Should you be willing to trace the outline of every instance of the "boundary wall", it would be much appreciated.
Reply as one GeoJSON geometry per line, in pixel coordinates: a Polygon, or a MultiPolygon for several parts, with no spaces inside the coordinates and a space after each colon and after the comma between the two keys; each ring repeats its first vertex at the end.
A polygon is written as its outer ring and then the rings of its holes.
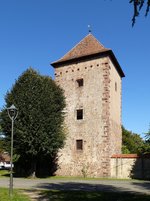
{"type": "Polygon", "coordinates": [[[118,178],[127,179],[131,178],[136,179],[150,179],[150,154],[141,155],[133,154],[116,154],[111,157],[111,177],[114,178],[118,178]]]}

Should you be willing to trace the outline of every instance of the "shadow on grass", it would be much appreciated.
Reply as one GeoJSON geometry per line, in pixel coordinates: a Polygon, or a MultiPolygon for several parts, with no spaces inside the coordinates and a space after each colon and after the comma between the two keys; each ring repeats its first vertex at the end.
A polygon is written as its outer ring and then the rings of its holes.
{"type": "MultiPolygon", "coordinates": [[[[143,192],[136,192],[131,189],[122,187],[115,187],[111,185],[97,184],[90,184],[82,182],[61,182],[57,183],[45,183],[38,185],[36,187],[42,191],[38,191],[38,198],[36,198],[36,200],[40,201],[44,200],[49,201],[92,201],[150,201],[150,195],[143,194],[145,193],[143,192]]],[[[141,182],[141,186],[147,190],[149,190],[150,184],[148,182],[142,186],[141,182]]],[[[32,190],[29,192],[33,192],[32,190]]]]}
{"type": "MultiPolygon", "coordinates": [[[[70,191],[64,190],[66,191],[60,190],[52,190],[48,191],[49,190],[40,192],[32,192],[36,195],[31,197],[35,199],[38,201],[44,201],[42,200],[49,201],[148,201],[150,200],[150,196],[146,195],[137,194],[129,193],[113,192],[109,192],[91,191],[70,191]],[[38,195],[38,197],[36,196],[38,195]]],[[[28,192],[29,194],[29,191],[28,192]]]]}
{"type": "Polygon", "coordinates": [[[55,201],[57,200],[62,201],[146,201],[150,200],[150,197],[148,196],[143,195],[127,194],[123,193],[101,192],[82,192],[84,191],[72,192],[72,191],[68,193],[68,191],[60,191],[56,192],[44,192],[43,194],[43,198],[41,197],[42,199],[39,198],[38,200],[41,201],[47,198],[48,200],[55,201]]]}

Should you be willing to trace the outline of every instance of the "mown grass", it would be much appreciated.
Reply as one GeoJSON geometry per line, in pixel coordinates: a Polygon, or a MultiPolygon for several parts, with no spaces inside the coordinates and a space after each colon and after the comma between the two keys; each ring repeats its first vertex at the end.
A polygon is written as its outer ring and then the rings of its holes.
{"type": "Polygon", "coordinates": [[[71,176],[51,176],[46,178],[46,179],[50,179],[54,180],[52,179],[57,180],[110,180],[117,181],[115,180],[124,181],[132,181],[137,180],[135,181],[139,180],[137,181],[142,181],[144,180],[134,179],[126,178],[128,179],[113,178],[101,178],[89,177],[85,177],[75,176],[77,177],[71,176]]]}
{"type": "Polygon", "coordinates": [[[148,195],[144,195],[125,193],[107,192],[93,192],[75,191],[45,191],[41,192],[41,198],[38,200],[41,201],[44,199],[51,201],[148,201],[150,200],[150,196],[148,195]]]}
{"type": "MultiPolygon", "coordinates": [[[[68,191],[50,190],[51,191],[45,190],[47,191],[43,191],[39,192],[38,190],[39,198],[37,198],[37,201],[47,200],[48,201],[150,201],[150,195],[133,194],[129,193],[109,192],[101,192],[77,191],[68,191]]],[[[8,189],[0,188],[0,201],[31,201],[31,199],[25,195],[21,193],[22,191],[18,190],[14,190],[12,199],[9,198],[8,189]]],[[[32,190],[29,190],[29,192],[32,192],[32,190]]],[[[36,193],[34,189],[33,193],[36,193]]]]}
{"type": "Polygon", "coordinates": [[[11,173],[7,170],[0,170],[0,178],[3,177],[7,176],[11,173]]]}
{"type": "Polygon", "coordinates": [[[13,193],[12,197],[10,198],[9,194],[8,189],[2,188],[0,188],[0,201],[31,201],[31,199],[29,199],[29,197],[19,192],[21,191],[18,190],[14,190],[13,193]]]}
{"type": "MultiPolygon", "coordinates": [[[[37,177],[33,179],[45,179],[58,180],[112,180],[116,181],[114,180],[125,181],[129,181],[129,180],[133,181],[135,180],[142,181],[144,180],[132,179],[124,179],[108,178],[101,178],[85,177],[79,177],[75,176],[77,177],[69,176],[51,176],[47,177],[43,177],[45,178],[41,177],[37,177]]],[[[0,178],[5,177],[9,177],[10,175],[10,171],[8,170],[0,170],[0,178]]],[[[23,177],[27,179],[32,179],[31,177],[23,177]]],[[[16,177],[14,173],[13,177],[16,177]]]]}

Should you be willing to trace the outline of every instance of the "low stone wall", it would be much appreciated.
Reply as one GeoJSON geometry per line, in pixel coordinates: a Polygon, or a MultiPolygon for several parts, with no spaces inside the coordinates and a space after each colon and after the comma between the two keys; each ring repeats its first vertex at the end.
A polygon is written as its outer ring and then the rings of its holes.
{"type": "Polygon", "coordinates": [[[118,155],[113,155],[111,158],[111,177],[114,178],[121,178],[126,179],[130,178],[143,179],[150,179],[150,154],[148,155],[144,155],[140,156],[136,154],[116,154],[118,155]]]}

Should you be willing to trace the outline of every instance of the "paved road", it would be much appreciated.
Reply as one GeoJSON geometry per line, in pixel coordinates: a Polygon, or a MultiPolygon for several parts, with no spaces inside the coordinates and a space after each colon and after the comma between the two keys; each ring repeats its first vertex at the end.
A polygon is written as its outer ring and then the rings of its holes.
{"type": "MultiPolygon", "coordinates": [[[[75,190],[94,191],[106,191],[123,192],[121,191],[127,192],[142,193],[149,194],[150,196],[150,181],[146,181],[128,180],[80,180],[54,179],[56,180],[50,179],[30,179],[14,178],[14,188],[29,189],[37,189],[37,190],[41,189],[45,189],[49,190],[53,189],[58,190],[75,190]]],[[[0,187],[9,187],[9,178],[0,178],[0,187]]]]}

